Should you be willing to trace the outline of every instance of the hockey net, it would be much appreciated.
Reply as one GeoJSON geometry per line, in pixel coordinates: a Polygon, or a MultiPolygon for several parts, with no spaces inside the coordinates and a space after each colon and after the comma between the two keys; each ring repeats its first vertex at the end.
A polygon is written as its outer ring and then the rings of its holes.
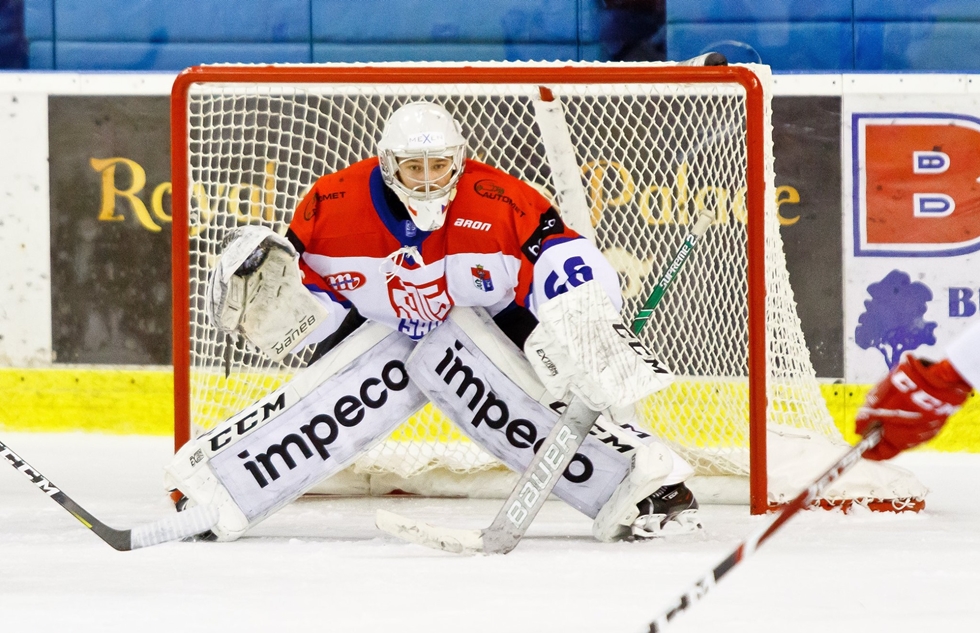
{"type": "MultiPolygon", "coordinates": [[[[317,177],[374,155],[383,124],[395,107],[423,98],[443,105],[462,123],[470,156],[526,180],[561,207],[535,118],[535,104],[545,86],[561,104],[584,188],[597,244],[620,273],[627,321],[635,314],[686,235],[689,222],[699,209],[709,208],[717,218],[640,336],[677,375],[676,385],[640,404],[643,422],[693,464],[701,482],[726,481],[725,485],[697,493],[704,502],[742,497],[750,476],[753,512],[792,497],[846,448],[821,394],[802,333],[788,277],[776,213],[770,120],[771,78],[766,67],[695,68],[670,65],[492,64],[484,65],[427,65],[222,66],[191,68],[178,78],[172,94],[174,259],[175,440],[179,446],[277,388],[307,363],[308,353],[295,354],[282,363],[271,362],[241,341],[217,333],[206,317],[203,291],[227,231],[246,223],[263,224],[283,234],[295,206],[317,177]]],[[[428,494],[460,491],[482,497],[507,488],[506,471],[430,405],[334,481],[354,493],[400,490],[428,494]]],[[[887,466],[863,465],[827,495],[831,503],[882,501],[890,507],[919,507],[925,491],[910,475],[887,466]]]]}

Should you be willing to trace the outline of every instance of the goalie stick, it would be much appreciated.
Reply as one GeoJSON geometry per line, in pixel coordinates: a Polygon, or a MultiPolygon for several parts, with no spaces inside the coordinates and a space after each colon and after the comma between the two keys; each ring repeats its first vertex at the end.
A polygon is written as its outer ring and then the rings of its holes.
{"type": "Polygon", "coordinates": [[[59,504],[106,543],[118,551],[128,551],[189,537],[208,531],[218,522],[218,511],[208,506],[199,506],[153,523],[143,525],[130,529],[118,530],[107,526],[81,507],[56,486],[2,442],[0,442],[0,456],[7,460],[11,466],[22,473],[44,493],[59,504]]]}
{"type": "MultiPolygon", "coordinates": [[[[591,410],[577,398],[573,397],[525,471],[489,527],[482,530],[461,529],[435,526],[383,510],[378,510],[375,523],[379,529],[404,540],[436,549],[457,553],[506,554],[516,547],[596,421],[599,413],[591,410]],[[546,477],[542,484],[539,473],[546,477]]],[[[659,279],[648,302],[643,307],[648,310],[645,319],[633,322],[633,331],[638,333],[667,288],[675,278],[698,238],[704,234],[714,219],[714,215],[706,210],[701,210],[695,224],[665,272],[659,279]]]]}
{"type": "MultiPolygon", "coordinates": [[[[570,129],[566,121],[563,107],[551,88],[539,85],[539,99],[533,101],[534,117],[551,171],[551,180],[558,199],[562,218],[565,224],[594,244],[597,240],[592,222],[592,211],[582,179],[582,170],[578,163],[570,129]]],[[[681,66],[727,66],[728,62],[723,54],[711,52],[677,63],[681,66]]],[[[687,153],[692,155],[696,148],[690,148],[687,153]]]]}
{"type": "Polygon", "coordinates": [[[882,436],[881,423],[875,423],[869,430],[862,440],[843,455],[824,474],[814,481],[800,494],[780,509],[775,519],[768,525],[740,543],[735,550],[711,570],[696,581],[649,625],[643,633],[662,633],[668,625],[679,614],[689,609],[704,598],[717,582],[737,565],[754,553],[762,543],[770,537],[793,516],[801,510],[808,507],[821,496],[824,491],[860,460],[864,453],[878,444],[882,436]]]}

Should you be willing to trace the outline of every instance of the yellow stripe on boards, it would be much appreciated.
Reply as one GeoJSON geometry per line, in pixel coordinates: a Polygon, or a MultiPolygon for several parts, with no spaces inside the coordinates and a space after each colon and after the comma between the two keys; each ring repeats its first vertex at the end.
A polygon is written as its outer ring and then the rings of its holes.
{"type": "Polygon", "coordinates": [[[6,430],[53,432],[85,431],[118,434],[173,435],[173,373],[169,369],[128,370],[69,367],[48,369],[0,369],[0,427],[6,430]]]}
{"type": "Polygon", "coordinates": [[[399,442],[411,442],[415,441],[448,443],[449,442],[459,442],[466,443],[470,442],[469,438],[462,434],[456,426],[439,410],[429,403],[425,407],[393,432],[390,439],[399,442]]]}
{"type": "MultiPolygon", "coordinates": [[[[169,436],[173,434],[173,375],[170,369],[94,369],[70,367],[43,369],[0,369],[0,429],[16,431],[62,432],[80,431],[119,434],[160,435],[169,436]]],[[[707,381],[703,383],[677,383],[669,389],[676,391],[678,405],[671,407],[657,406],[654,397],[644,405],[643,413],[656,427],[665,427],[674,419],[690,416],[695,402],[702,416],[709,419],[724,412],[720,399],[703,397],[719,387],[707,381]]],[[[980,398],[973,394],[961,411],[951,418],[939,436],[924,446],[922,450],[980,452],[980,398]]],[[[400,442],[468,442],[467,438],[440,412],[430,404],[393,433],[390,439],[400,442]]],[[[868,385],[823,384],[821,390],[835,423],[850,444],[858,440],[853,430],[855,413],[872,386],[868,385]]],[[[673,431],[678,437],[672,438],[711,448],[713,441],[684,436],[698,431],[689,428],[673,431]]]]}
{"type": "MultiPolygon", "coordinates": [[[[980,398],[973,392],[962,409],[951,417],[937,437],[917,449],[947,452],[980,452],[980,398]]],[[[850,385],[834,384],[821,386],[823,396],[827,401],[836,424],[848,442],[854,444],[860,439],[854,432],[854,421],[857,410],[864,402],[866,395],[873,385],[850,385]]]]}

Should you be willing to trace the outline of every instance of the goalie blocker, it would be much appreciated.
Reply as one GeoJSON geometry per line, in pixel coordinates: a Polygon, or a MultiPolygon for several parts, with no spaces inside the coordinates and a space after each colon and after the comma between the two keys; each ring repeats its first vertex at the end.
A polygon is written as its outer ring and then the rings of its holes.
{"type": "MultiPolygon", "coordinates": [[[[524,472],[566,405],[552,397],[537,377],[523,353],[500,331],[484,309],[455,307],[444,324],[422,339],[406,364],[414,383],[470,438],[514,471],[524,472]]],[[[667,447],[626,419],[611,421],[603,415],[596,424],[553,489],[556,496],[593,519],[593,535],[602,542],[628,537],[641,512],[636,505],[662,488],[683,482],[693,472],[689,465],[667,447]]],[[[700,527],[692,511],[679,518],[667,531],[689,531],[700,527]]],[[[660,530],[641,520],[642,536],[659,535],[660,530]]],[[[537,476],[539,482],[556,475],[545,468],[547,458],[537,476]]]]}
{"type": "Polygon", "coordinates": [[[179,490],[194,505],[208,505],[218,509],[219,519],[212,531],[218,540],[233,540],[323,480],[343,469],[427,403],[425,397],[409,378],[404,364],[415,344],[408,338],[379,324],[365,324],[316,362],[299,372],[290,382],[208,432],[184,445],[165,469],[165,482],[169,490],[179,490]]]}

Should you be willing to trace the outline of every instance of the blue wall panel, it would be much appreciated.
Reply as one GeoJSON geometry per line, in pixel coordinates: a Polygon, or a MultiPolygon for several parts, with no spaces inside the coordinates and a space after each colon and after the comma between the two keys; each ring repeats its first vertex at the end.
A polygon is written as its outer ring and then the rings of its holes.
{"type": "Polygon", "coordinates": [[[25,0],[24,7],[25,34],[28,40],[53,40],[53,12],[54,0],[25,0]]]}
{"type": "Polygon", "coordinates": [[[142,43],[59,42],[56,48],[58,69],[65,70],[179,70],[196,64],[229,62],[248,63],[298,63],[311,61],[309,44],[254,44],[166,43],[162,44],[142,43]]]}
{"type": "Polygon", "coordinates": [[[611,40],[609,17],[618,11],[608,9],[602,0],[495,0],[491,2],[447,2],[438,0],[200,0],[26,0],[29,40],[36,44],[35,67],[77,69],[171,69],[205,61],[303,61],[300,49],[235,47],[246,43],[303,44],[307,47],[306,57],[320,61],[444,60],[604,60],[624,43],[611,40]],[[275,51],[269,59],[257,57],[264,50],[275,51]],[[221,47],[175,45],[217,43],[221,47]]]}
{"type": "Polygon", "coordinates": [[[39,41],[33,41],[29,43],[28,60],[28,67],[33,70],[54,70],[54,47],[53,42],[41,40],[39,41]]]}
{"type": "Polygon", "coordinates": [[[578,15],[577,22],[578,37],[580,43],[599,43],[602,36],[602,30],[603,18],[612,12],[604,9],[604,4],[596,0],[577,0],[577,11],[578,15]]]}
{"type": "Polygon", "coordinates": [[[701,23],[765,21],[772,22],[809,21],[850,21],[852,14],[852,0],[812,0],[805,2],[797,0],[667,0],[667,19],[668,23],[683,22],[697,22],[701,23]]]}
{"type": "Polygon", "coordinates": [[[605,46],[600,44],[594,44],[584,43],[579,45],[578,50],[578,56],[573,58],[559,57],[553,57],[547,58],[541,57],[533,58],[536,60],[559,60],[564,61],[570,59],[575,59],[583,61],[607,61],[609,60],[605,46]]]}
{"type": "Polygon", "coordinates": [[[446,44],[438,43],[430,44],[314,43],[313,48],[313,61],[318,63],[333,62],[432,61],[504,61],[527,60],[578,60],[578,47],[573,44],[446,44]]]}
{"type": "Polygon", "coordinates": [[[57,38],[74,41],[189,42],[308,42],[310,37],[309,16],[309,0],[100,0],[55,0],[55,25],[57,38]]]}
{"type": "Polygon", "coordinates": [[[980,20],[980,0],[854,0],[854,15],[856,20],[901,21],[938,20],[980,20]]]}
{"type": "MultiPolygon", "coordinates": [[[[668,58],[674,60],[688,59],[710,50],[717,50],[731,56],[736,44],[746,44],[759,53],[762,62],[769,65],[775,70],[830,70],[851,69],[853,65],[851,24],[842,22],[808,23],[745,23],[699,24],[676,23],[668,25],[668,58]]],[[[732,61],[750,61],[736,58],[732,61]]]]}
{"type": "Polygon", "coordinates": [[[980,72],[980,22],[951,23],[947,22],[861,22],[856,25],[856,68],[860,70],[872,70],[951,71],[980,72]]]}
{"type": "MultiPolygon", "coordinates": [[[[631,32],[613,18],[641,16],[642,8],[608,9],[604,0],[497,0],[481,2],[427,0],[24,0],[25,33],[30,43],[31,68],[171,70],[202,62],[367,61],[445,60],[449,61],[603,59],[623,53],[631,32]]],[[[710,47],[724,51],[736,62],[751,59],[756,53],[776,70],[980,70],[980,0],[768,0],[666,0],[668,59],[687,59],[710,47]]],[[[635,30],[639,23],[629,18],[628,26],[635,30]]]]}
{"type": "Polygon", "coordinates": [[[457,43],[488,42],[578,42],[577,0],[495,0],[488,2],[453,2],[437,1],[415,2],[395,2],[391,0],[312,0],[313,39],[317,42],[434,42],[457,43]]]}

